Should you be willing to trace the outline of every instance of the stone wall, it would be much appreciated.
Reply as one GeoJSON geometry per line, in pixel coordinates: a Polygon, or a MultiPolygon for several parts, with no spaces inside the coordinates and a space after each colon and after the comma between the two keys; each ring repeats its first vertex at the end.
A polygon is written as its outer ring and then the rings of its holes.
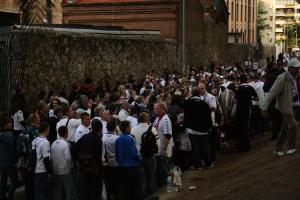
{"type": "Polygon", "coordinates": [[[171,71],[178,70],[176,42],[163,40],[159,37],[147,36],[123,36],[103,35],[59,33],[48,31],[40,31],[38,32],[14,32],[16,34],[27,38],[27,61],[24,67],[24,81],[26,92],[32,100],[36,100],[39,91],[43,90],[48,92],[52,90],[59,92],[63,89],[70,91],[71,85],[78,80],[83,81],[85,77],[91,77],[95,83],[106,76],[110,76],[112,85],[116,80],[125,81],[129,74],[134,74],[136,78],[140,80],[149,72],[153,69],[157,72],[162,72],[166,67],[171,71]]]}

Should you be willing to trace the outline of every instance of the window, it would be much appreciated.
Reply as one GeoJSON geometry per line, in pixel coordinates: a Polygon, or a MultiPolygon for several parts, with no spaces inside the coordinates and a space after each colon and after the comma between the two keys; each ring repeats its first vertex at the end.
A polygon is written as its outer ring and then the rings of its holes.
{"type": "Polygon", "coordinates": [[[247,6],[245,5],[244,19],[245,23],[247,20],[247,6]]]}
{"type": "Polygon", "coordinates": [[[231,9],[231,19],[233,22],[234,18],[234,2],[232,2],[231,9]]]}
{"type": "Polygon", "coordinates": [[[273,21],[273,16],[269,16],[269,21],[273,22],[271,21],[273,21]]]}
{"type": "Polygon", "coordinates": [[[300,9],[297,9],[297,13],[300,13],[300,9]]]}
{"type": "Polygon", "coordinates": [[[243,21],[243,6],[241,4],[241,10],[240,17],[240,21],[243,21]]]}

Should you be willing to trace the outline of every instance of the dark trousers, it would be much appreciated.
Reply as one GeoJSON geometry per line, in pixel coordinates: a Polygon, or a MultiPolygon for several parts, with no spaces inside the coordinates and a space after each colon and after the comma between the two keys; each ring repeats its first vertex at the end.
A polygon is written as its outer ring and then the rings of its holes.
{"type": "Polygon", "coordinates": [[[159,188],[167,183],[167,176],[169,175],[171,168],[172,159],[167,157],[162,157],[158,156],[156,157],[157,165],[157,182],[159,188]]]}
{"type": "Polygon", "coordinates": [[[113,167],[107,166],[105,169],[104,175],[105,187],[106,185],[107,199],[110,200],[119,200],[123,198],[121,198],[121,194],[120,173],[120,168],[118,167],[113,167]]]}
{"type": "Polygon", "coordinates": [[[102,198],[103,179],[103,175],[100,171],[99,173],[94,173],[93,176],[86,177],[82,174],[79,174],[79,178],[78,199],[81,200],[101,200],[102,198]]]}
{"type": "Polygon", "coordinates": [[[252,105],[250,121],[251,121],[251,128],[255,133],[256,136],[263,136],[264,131],[265,127],[265,120],[262,115],[261,112],[261,110],[258,105],[254,105],[253,107],[252,105]]]}
{"type": "Polygon", "coordinates": [[[14,168],[11,169],[3,170],[0,171],[1,175],[0,184],[0,200],[8,198],[10,200],[12,200],[13,199],[16,186],[18,178],[16,169],[14,168]],[[8,178],[10,179],[11,183],[8,187],[8,184],[7,186],[8,178]],[[7,197],[6,195],[7,192],[7,197]]]}
{"type": "Polygon", "coordinates": [[[241,108],[241,109],[237,111],[237,135],[236,133],[237,141],[237,147],[239,152],[243,152],[247,151],[250,147],[250,143],[248,131],[249,118],[250,112],[250,108],[241,108]]]}
{"type": "Polygon", "coordinates": [[[274,140],[276,140],[278,137],[281,130],[282,124],[282,116],[279,110],[276,109],[274,105],[271,105],[269,109],[269,113],[271,117],[272,123],[272,135],[271,139],[274,140]]]}
{"type": "Polygon", "coordinates": [[[180,167],[181,171],[184,171],[190,168],[191,160],[192,160],[191,155],[191,151],[184,151],[177,148],[177,149],[174,150],[174,156],[173,160],[175,165],[180,167]]]}
{"type": "Polygon", "coordinates": [[[121,192],[123,199],[124,200],[139,200],[143,199],[141,197],[140,191],[141,193],[140,184],[140,175],[139,166],[134,166],[130,167],[120,167],[120,180],[122,184],[121,185],[121,192]]]}
{"type": "Polygon", "coordinates": [[[54,185],[52,189],[52,200],[62,200],[60,199],[69,200],[74,200],[75,198],[74,187],[74,183],[73,178],[71,173],[68,174],[54,175],[54,185]]]}
{"type": "Polygon", "coordinates": [[[46,200],[50,199],[50,181],[47,173],[35,173],[34,176],[34,180],[35,194],[36,200],[46,200]]]}
{"type": "Polygon", "coordinates": [[[26,171],[25,169],[24,176],[24,181],[25,191],[25,195],[27,200],[35,200],[35,195],[34,182],[33,177],[31,173],[26,172],[26,171]]]}
{"type": "Polygon", "coordinates": [[[149,158],[144,158],[142,159],[142,163],[140,168],[140,172],[141,180],[140,178],[141,183],[142,193],[142,197],[143,199],[150,195],[151,194],[158,188],[157,185],[156,177],[157,165],[155,156],[153,156],[149,158]]]}
{"type": "Polygon", "coordinates": [[[210,134],[203,135],[199,135],[191,134],[189,135],[192,148],[192,163],[193,167],[198,168],[202,166],[202,159],[205,163],[205,166],[211,166],[212,162],[211,143],[211,138],[210,134]]]}

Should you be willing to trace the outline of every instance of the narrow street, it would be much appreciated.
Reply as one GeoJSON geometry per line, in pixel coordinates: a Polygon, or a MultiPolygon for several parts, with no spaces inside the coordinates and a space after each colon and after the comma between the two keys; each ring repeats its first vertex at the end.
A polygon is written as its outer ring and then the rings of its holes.
{"type": "Polygon", "coordinates": [[[293,155],[286,155],[280,158],[276,157],[272,152],[274,143],[269,141],[269,134],[260,139],[252,140],[252,149],[248,152],[243,154],[233,153],[221,153],[218,157],[218,162],[215,163],[215,168],[207,170],[197,171],[189,171],[185,172],[183,182],[183,190],[179,192],[167,193],[165,188],[161,189],[158,193],[160,200],[215,200],[219,199],[226,200],[255,200],[259,199],[268,200],[296,200],[300,199],[300,152],[293,155]],[[188,186],[197,186],[196,190],[188,190],[188,186]]]}

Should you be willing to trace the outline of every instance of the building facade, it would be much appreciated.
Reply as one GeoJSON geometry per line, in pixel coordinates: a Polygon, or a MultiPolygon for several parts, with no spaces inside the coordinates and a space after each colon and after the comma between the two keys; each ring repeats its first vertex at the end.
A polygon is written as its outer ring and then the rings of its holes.
{"type": "Polygon", "coordinates": [[[228,32],[229,36],[228,38],[228,42],[233,43],[247,43],[252,45],[256,45],[257,41],[256,21],[257,17],[257,0],[226,0],[227,7],[230,14],[229,18],[228,27],[228,32]]]}
{"type": "Polygon", "coordinates": [[[283,42],[282,43],[284,44],[284,48],[286,49],[296,47],[298,47],[298,38],[297,34],[298,30],[297,29],[298,25],[300,22],[300,4],[299,4],[294,0],[276,0],[276,31],[275,29],[276,35],[276,39],[277,43],[283,42]]]}
{"type": "Polygon", "coordinates": [[[7,26],[12,25],[15,23],[19,23],[20,21],[20,15],[19,8],[17,2],[17,0],[1,0],[0,7],[0,26],[7,26]]]}

